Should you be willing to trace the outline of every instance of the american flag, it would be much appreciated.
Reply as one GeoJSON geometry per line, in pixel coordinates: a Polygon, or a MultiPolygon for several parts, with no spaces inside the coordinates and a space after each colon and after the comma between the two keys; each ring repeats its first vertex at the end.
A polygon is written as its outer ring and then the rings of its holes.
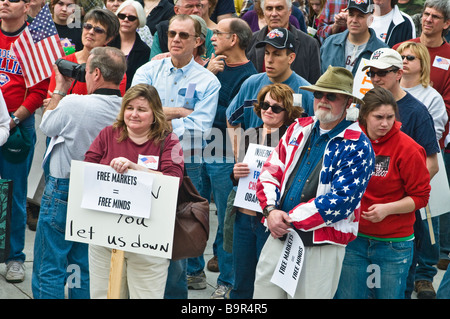
{"type": "Polygon", "coordinates": [[[12,48],[21,67],[24,75],[26,87],[30,87],[51,76],[52,72],[52,66],[57,59],[64,56],[64,52],[55,26],[47,3],[41,10],[29,26],[27,26],[18,39],[12,44],[12,48]]]}

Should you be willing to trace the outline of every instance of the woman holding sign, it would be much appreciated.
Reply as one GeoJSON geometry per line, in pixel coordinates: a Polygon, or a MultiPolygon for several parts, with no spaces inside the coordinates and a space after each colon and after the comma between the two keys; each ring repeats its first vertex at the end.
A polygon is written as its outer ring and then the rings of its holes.
{"type": "MultiPolygon", "coordinates": [[[[269,234],[261,222],[262,218],[262,214],[258,212],[243,208],[239,208],[236,212],[233,234],[233,245],[232,247],[235,282],[230,294],[230,299],[252,299],[253,293],[256,266],[261,250],[269,234]]],[[[276,146],[288,127],[296,118],[301,117],[303,109],[293,105],[293,91],[288,85],[276,83],[263,87],[258,94],[257,98],[257,102],[254,107],[255,113],[262,119],[263,123],[260,127],[248,129],[245,133],[245,153],[250,143],[254,143],[274,147],[276,146]]],[[[232,176],[233,183],[237,185],[239,179],[247,177],[250,171],[247,163],[237,163],[234,165],[232,176]]]]}
{"type": "MultiPolygon", "coordinates": [[[[184,163],[182,149],[177,136],[173,134],[164,114],[158,93],[154,87],[144,84],[139,84],[130,88],[124,96],[122,102],[122,106],[116,122],[112,125],[102,130],[92,144],[85,156],[85,162],[99,163],[110,166],[119,173],[126,173],[128,169],[145,170],[161,174],[178,177],[182,180],[183,176],[184,163]]],[[[122,297],[155,299],[163,297],[170,260],[161,258],[128,252],[125,252],[124,276],[122,282],[122,297]]],[[[91,298],[106,298],[108,287],[111,253],[111,249],[105,247],[90,245],[89,250],[89,257],[91,298]]]]}
{"type": "Polygon", "coordinates": [[[360,107],[359,124],[366,135],[370,138],[375,154],[375,168],[361,201],[358,237],[347,245],[339,284],[336,297],[340,299],[401,299],[405,297],[406,282],[413,255],[415,210],[422,208],[427,204],[430,192],[430,175],[426,166],[426,154],[424,149],[400,130],[401,123],[396,121],[397,107],[396,101],[389,90],[379,87],[368,91],[362,101],[366,103],[360,107]]]}

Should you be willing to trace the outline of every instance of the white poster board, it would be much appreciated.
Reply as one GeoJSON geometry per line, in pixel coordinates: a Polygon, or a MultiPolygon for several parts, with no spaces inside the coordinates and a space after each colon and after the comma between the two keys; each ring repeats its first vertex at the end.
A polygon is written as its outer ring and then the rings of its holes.
{"type": "Polygon", "coordinates": [[[362,72],[362,68],[368,64],[369,60],[362,58],[355,74],[354,78],[353,91],[353,95],[357,97],[358,98],[362,99],[369,90],[373,88],[373,85],[370,78],[366,75],[367,69],[363,71],[362,72]]]}
{"type": "Polygon", "coordinates": [[[86,165],[100,165],[78,161],[72,161],[67,212],[66,231],[65,239],[67,240],[91,244],[142,254],[171,259],[176,208],[179,184],[179,178],[149,173],[153,179],[152,191],[148,196],[152,198],[150,218],[142,218],[82,208],[81,204],[84,184],[84,170],[86,165]]]}
{"type": "Polygon", "coordinates": [[[256,196],[256,184],[261,170],[266,160],[274,149],[275,148],[257,144],[250,143],[242,163],[247,163],[250,170],[250,172],[248,176],[244,178],[240,178],[239,181],[235,199],[234,206],[248,209],[254,211],[261,212],[262,210],[259,204],[259,201],[256,196]]]}
{"type": "Polygon", "coordinates": [[[133,170],[129,170],[124,174],[117,173],[114,169],[109,166],[90,163],[84,167],[84,182],[81,206],[83,208],[103,211],[118,214],[123,214],[135,217],[149,218],[151,209],[151,196],[147,196],[152,192],[153,177],[157,174],[148,174],[148,172],[133,170]]]}
{"type": "MultiPolygon", "coordinates": [[[[450,189],[448,184],[447,175],[443,158],[442,152],[437,154],[439,169],[438,173],[434,176],[430,183],[431,187],[430,198],[428,203],[431,217],[435,217],[450,212],[450,189]]],[[[422,219],[426,219],[426,211],[424,207],[420,209],[422,219]]]]}

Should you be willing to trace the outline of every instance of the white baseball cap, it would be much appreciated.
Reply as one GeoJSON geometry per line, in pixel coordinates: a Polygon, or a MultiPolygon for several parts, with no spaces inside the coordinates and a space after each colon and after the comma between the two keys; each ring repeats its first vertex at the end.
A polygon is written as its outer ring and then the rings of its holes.
{"type": "Polygon", "coordinates": [[[367,65],[364,66],[362,70],[372,67],[379,69],[386,69],[390,67],[394,66],[400,69],[403,69],[403,60],[400,55],[396,50],[389,48],[381,48],[374,51],[367,65]]]}

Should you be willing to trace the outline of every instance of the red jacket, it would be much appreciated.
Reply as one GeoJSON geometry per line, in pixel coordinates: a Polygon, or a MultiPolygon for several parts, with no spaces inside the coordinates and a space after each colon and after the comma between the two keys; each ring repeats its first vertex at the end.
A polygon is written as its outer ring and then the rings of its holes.
{"type": "MultiPolygon", "coordinates": [[[[378,140],[371,141],[376,157],[375,170],[369,182],[365,193],[361,201],[361,212],[367,211],[370,206],[376,203],[387,203],[397,201],[407,196],[411,197],[416,205],[415,209],[419,209],[427,205],[431,188],[430,183],[430,176],[426,164],[426,154],[424,149],[411,138],[400,130],[401,123],[397,121],[387,135],[378,140]]],[[[415,210],[407,213],[390,215],[380,222],[374,223],[361,218],[359,225],[359,233],[379,238],[399,238],[411,236],[414,233],[413,226],[415,219],[415,210]]]]}

